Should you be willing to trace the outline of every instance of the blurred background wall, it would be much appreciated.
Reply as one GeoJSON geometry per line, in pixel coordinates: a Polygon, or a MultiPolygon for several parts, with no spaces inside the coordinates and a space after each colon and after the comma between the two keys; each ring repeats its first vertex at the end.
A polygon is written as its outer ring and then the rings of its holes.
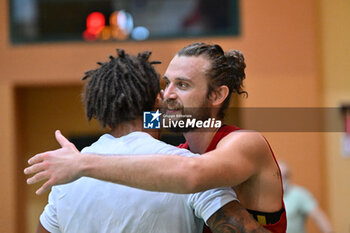
{"type": "MultiPolygon", "coordinates": [[[[34,192],[39,186],[27,186],[23,172],[27,160],[36,153],[57,148],[54,136],[54,129],[60,129],[67,136],[103,133],[96,122],[87,123],[80,100],[82,83],[80,79],[85,71],[94,67],[97,61],[103,61],[118,48],[123,48],[128,52],[134,54],[142,50],[151,50],[153,59],[162,61],[157,70],[163,74],[169,61],[176,52],[187,44],[198,41],[218,43],[226,50],[235,48],[244,52],[247,65],[245,86],[250,98],[235,98],[242,107],[338,107],[343,103],[350,102],[350,32],[347,25],[350,20],[350,2],[345,0],[321,1],[312,0],[298,1],[240,1],[241,32],[239,36],[228,36],[166,39],[137,42],[107,42],[103,43],[69,42],[34,43],[21,45],[12,45],[9,40],[9,16],[7,0],[0,0],[0,133],[0,147],[2,151],[0,158],[0,201],[1,205],[0,220],[0,232],[35,232],[39,216],[47,200],[47,195],[36,196],[34,192]]],[[[340,143],[343,133],[337,132],[264,132],[272,147],[277,158],[287,161],[293,171],[294,182],[307,187],[316,197],[329,216],[336,233],[350,233],[350,185],[347,177],[350,173],[350,160],[342,156],[340,143]]],[[[254,120],[242,116],[239,123],[243,126],[254,120]]],[[[309,232],[317,232],[312,224],[308,224],[309,232]]]]}

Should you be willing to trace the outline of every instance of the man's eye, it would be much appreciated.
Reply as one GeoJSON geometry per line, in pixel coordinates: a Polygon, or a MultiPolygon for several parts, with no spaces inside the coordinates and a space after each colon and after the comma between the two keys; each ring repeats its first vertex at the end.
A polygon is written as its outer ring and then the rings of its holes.
{"type": "Polygon", "coordinates": [[[183,88],[188,88],[188,84],[183,82],[179,82],[178,85],[180,88],[185,89],[183,88]]]}

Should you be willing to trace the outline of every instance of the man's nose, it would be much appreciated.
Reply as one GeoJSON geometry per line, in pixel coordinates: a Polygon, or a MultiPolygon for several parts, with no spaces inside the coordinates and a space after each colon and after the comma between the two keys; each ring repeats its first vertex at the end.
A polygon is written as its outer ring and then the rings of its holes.
{"type": "Polygon", "coordinates": [[[175,89],[173,84],[170,84],[165,88],[163,96],[164,99],[176,99],[177,97],[177,93],[176,95],[175,89]]]}

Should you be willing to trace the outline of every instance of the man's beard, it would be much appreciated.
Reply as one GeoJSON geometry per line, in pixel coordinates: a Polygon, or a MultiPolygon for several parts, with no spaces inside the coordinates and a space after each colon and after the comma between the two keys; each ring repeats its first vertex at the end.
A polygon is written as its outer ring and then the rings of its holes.
{"type": "MultiPolygon", "coordinates": [[[[188,120],[195,119],[198,121],[203,121],[208,120],[211,116],[211,112],[208,106],[208,99],[206,99],[201,103],[199,107],[193,108],[185,108],[181,102],[174,100],[165,99],[163,102],[162,107],[163,118],[166,122],[167,120],[176,121],[182,121],[186,122],[188,120]]],[[[185,133],[193,131],[198,129],[194,123],[194,127],[190,126],[186,127],[180,127],[177,123],[177,126],[168,128],[171,132],[181,133],[185,133]]]]}

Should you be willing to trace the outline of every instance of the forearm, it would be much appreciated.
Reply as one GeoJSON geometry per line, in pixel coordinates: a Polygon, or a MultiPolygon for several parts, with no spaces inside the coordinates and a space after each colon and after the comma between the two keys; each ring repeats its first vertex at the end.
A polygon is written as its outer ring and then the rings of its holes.
{"type": "Polygon", "coordinates": [[[310,217],[314,220],[322,233],[332,233],[333,231],[332,227],[327,217],[323,211],[319,208],[317,207],[314,211],[310,213],[310,217]]]}
{"type": "Polygon", "coordinates": [[[237,165],[233,164],[230,158],[217,158],[213,155],[205,155],[190,157],[175,155],[130,155],[108,156],[102,156],[88,154],[81,156],[82,160],[79,164],[83,164],[81,172],[83,176],[87,176],[108,181],[138,188],[147,190],[180,193],[193,193],[219,187],[235,186],[247,179],[247,174],[243,175],[244,171],[237,165]]]}
{"type": "Polygon", "coordinates": [[[146,155],[128,156],[103,156],[91,154],[82,154],[79,160],[79,165],[78,167],[80,176],[86,176],[125,185],[142,189],[153,191],[159,191],[179,193],[190,193],[204,190],[209,188],[203,187],[199,188],[195,176],[190,174],[196,173],[196,161],[192,158],[177,156],[170,156],[154,155],[150,156],[146,155]]]}

